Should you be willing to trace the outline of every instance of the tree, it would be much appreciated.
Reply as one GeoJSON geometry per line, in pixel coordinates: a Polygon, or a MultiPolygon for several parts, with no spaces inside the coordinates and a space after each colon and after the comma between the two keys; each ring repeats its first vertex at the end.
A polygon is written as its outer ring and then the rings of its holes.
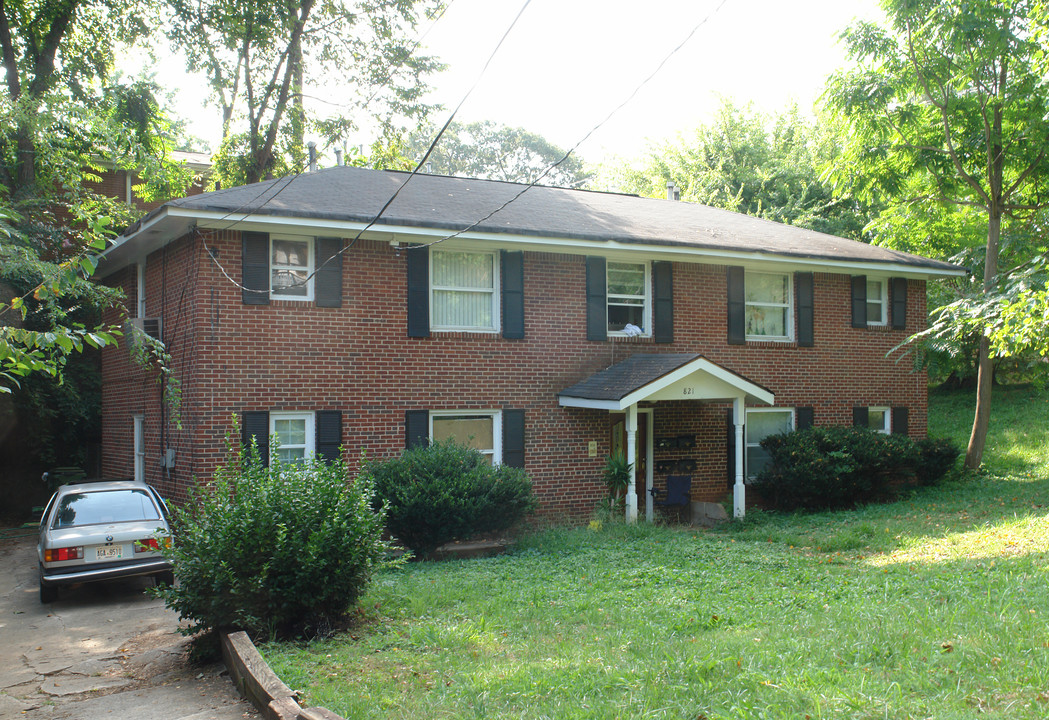
{"type": "Polygon", "coordinates": [[[816,125],[805,122],[795,106],[773,117],[757,113],[749,106],[740,108],[725,100],[711,123],[698,127],[690,136],[682,136],[653,150],[634,167],[616,167],[606,183],[615,184],[622,190],[652,197],[665,197],[667,182],[674,182],[681,190],[681,199],[838,235],[860,239],[870,215],[868,208],[841,194],[836,197],[832,185],[821,178],[820,169],[836,156],[838,148],[834,125],[829,120],[816,125]]]}
{"type": "MultiPolygon", "coordinates": [[[[852,132],[841,161],[870,195],[881,194],[896,205],[919,204],[978,209],[985,229],[985,254],[982,290],[985,296],[993,295],[1000,281],[999,254],[1004,220],[1026,221],[1048,202],[1044,194],[1049,148],[1049,87],[1044,83],[1046,18],[1041,4],[1032,0],[884,0],[889,28],[861,22],[844,33],[845,44],[859,68],[832,76],[826,96],[831,106],[846,115],[852,132]]],[[[975,417],[965,462],[969,469],[980,466],[989,422],[993,361],[989,337],[980,331],[975,417]]]]}
{"type": "MultiPolygon", "coordinates": [[[[509,127],[488,121],[467,124],[451,123],[441,138],[427,162],[426,172],[442,175],[452,175],[521,183],[529,183],[538,178],[551,166],[556,166],[540,180],[541,185],[576,188],[585,186],[590,178],[581,161],[574,156],[565,157],[566,151],[539,135],[522,128],[509,127]]],[[[409,138],[406,154],[417,163],[431,143],[437,131],[433,126],[427,126],[412,133],[409,138]]]]}
{"type": "Polygon", "coordinates": [[[93,258],[121,223],[129,223],[134,215],[126,205],[92,191],[87,184],[104,165],[139,170],[150,179],[136,190],[143,196],[183,192],[191,178],[189,172],[167,160],[164,133],[168,126],[154,96],[155,88],[147,83],[109,83],[115,44],[134,41],[146,32],[145,16],[150,4],[112,0],[67,0],[43,2],[0,0],[0,52],[6,76],[0,99],[0,278],[13,294],[0,300],[0,392],[9,392],[29,373],[42,372],[58,377],[69,354],[115,342],[120,329],[99,324],[98,314],[84,308],[100,309],[117,301],[117,294],[87,282],[95,267],[93,258]]]}
{"type": "Polygon", "coordinates": [[[422,77],[440,67],[431,57],[415,54],[410,38],[419,18],[419,8],[430,8],[433,0],[405,0],[347,1],[283,0],[277,3],[257,0],[171,0],[175,17],[168,31],[173,42],[186,53],[191,70],[205,72],[222,113],[223,143],[216,161],[216,176],[225,185],[245,184],[303,169],[304,134],[312,129],[329,145],[340,143],[370,122],[378,125],[380,133],[396,135],[398,121],[423,119],[431,108],[420,100],[426,88],[422,77]],[[339,104],[321,100],[329,110],[308,118],[303,100],[307,82],[312,89],[340,99],[339,104]]]}

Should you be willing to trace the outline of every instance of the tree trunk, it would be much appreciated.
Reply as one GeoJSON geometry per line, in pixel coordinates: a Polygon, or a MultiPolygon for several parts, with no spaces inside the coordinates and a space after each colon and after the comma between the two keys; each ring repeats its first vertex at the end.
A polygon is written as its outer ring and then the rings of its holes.
{"type": "MultiPolygon", "coordinates": [[[[974,470],[980,466],[988,432],[991,406],[991,394],[994,372],[987,335],[980,339],[975,413],[973,426],[965,457],[965,467],[974,470]]],[[[988,237],[984,274],[984,292],[989,292],[994,288],[998,267],[998,252],[1001,223],[1001,211],[996,207],[991,207],[989,214],[988,237]]]]}

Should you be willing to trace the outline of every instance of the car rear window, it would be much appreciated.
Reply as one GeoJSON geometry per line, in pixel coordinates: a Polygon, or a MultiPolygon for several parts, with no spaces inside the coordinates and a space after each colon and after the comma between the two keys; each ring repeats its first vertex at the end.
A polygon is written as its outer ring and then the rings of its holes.
{"type": "Polygon", "coordinates": [[[60,501],[54,517],[52,528],[60,528],[94,524],[161,519],[156,506],[145,491],[131,489],[77,493],[64,496],[60,501]]]}

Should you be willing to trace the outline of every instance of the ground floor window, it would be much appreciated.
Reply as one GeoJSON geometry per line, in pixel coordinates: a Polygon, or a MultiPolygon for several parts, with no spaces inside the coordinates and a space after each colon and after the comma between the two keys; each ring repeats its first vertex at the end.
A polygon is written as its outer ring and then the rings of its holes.
{"type": "Polygon", "coordinates": [[[795,424],[795,417],[793,408],[754,408],[746,410],[745,429],[746,459],[746,474],[749,479],[753,479],[768,465],[770,458],[767,452],[760,446],[760,442],[769,436],[794,430],[795,424]]]}
{"type": "Polygon", "coordinates": [[[889,407],[870,407],[868,410],[868,427],[872,430],[882,433],[887,434],[891,433],[891,411],[889,407]]]}
{"type": "Polygon", "coordinates": [[[498,411],[486,412],[474,412],[430,412],[430,436],[433,441],[455,440],[458,444],[464,444],[481,452],[492,464],[499,464],[502,460],[501,437],[501,415],[498,411]]]}
{"type": "Polygon", "coordinates": [[[315,442],[314,417],[313,413],[275,413],[270,413],[270,438],[276,438],[278,444],[277,457],[281,463],[291,463],[302,462],[315,454],[315,442]]]}

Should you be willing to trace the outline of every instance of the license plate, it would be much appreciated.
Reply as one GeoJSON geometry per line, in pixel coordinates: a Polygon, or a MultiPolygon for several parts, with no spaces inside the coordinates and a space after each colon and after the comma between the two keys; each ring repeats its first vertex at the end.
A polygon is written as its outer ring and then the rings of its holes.
{"type": "Polygon", "coordinates": [[[121,559],[122,557],[122,546],[110,546],[108,547],[101,547],[96,549],[97,554],[96,557],[98,561],[121,559]]]}

